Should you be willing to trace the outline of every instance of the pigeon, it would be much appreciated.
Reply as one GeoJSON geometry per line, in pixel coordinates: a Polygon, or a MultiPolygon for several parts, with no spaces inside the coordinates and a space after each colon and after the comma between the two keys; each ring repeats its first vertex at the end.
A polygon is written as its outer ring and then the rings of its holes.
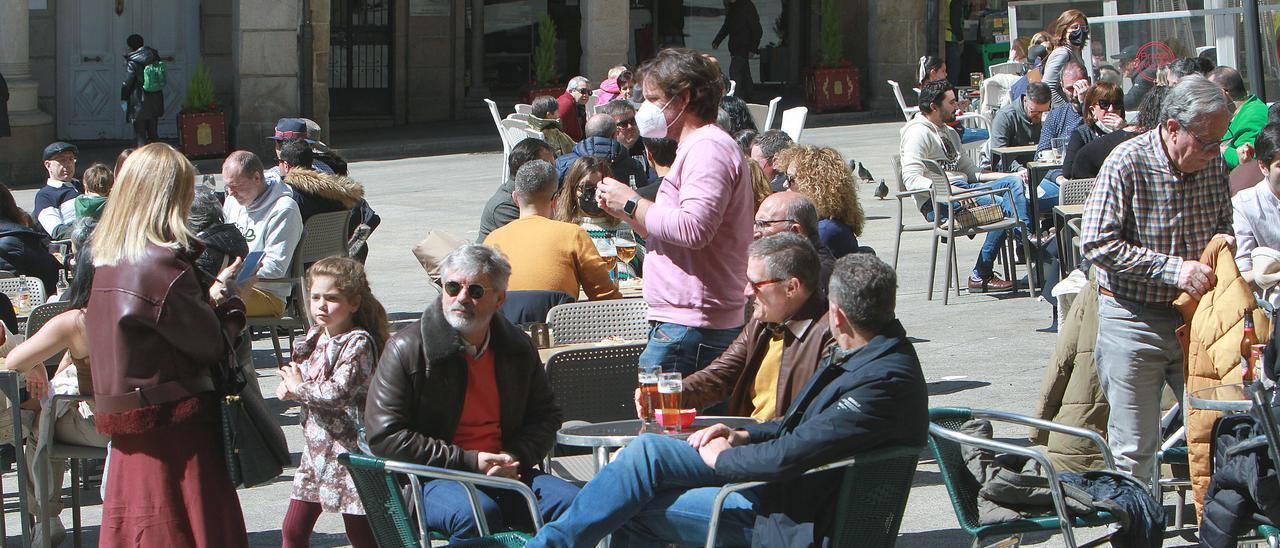
{"type": "Polygon", "coordinates": [[[869,183],[873,182],[875,180],[871,173],[867,169],[864,164],[858,161],[857,171],[858,175],[864,182],[869,183]]]}
{"type": "Polygon", "coordinates": [[[886,184],[884,179],[881,179],[879,185],[875,191],[875,195],[877,198],[882,200],[886,198],[889,192],[889,189],[886,184]]]}

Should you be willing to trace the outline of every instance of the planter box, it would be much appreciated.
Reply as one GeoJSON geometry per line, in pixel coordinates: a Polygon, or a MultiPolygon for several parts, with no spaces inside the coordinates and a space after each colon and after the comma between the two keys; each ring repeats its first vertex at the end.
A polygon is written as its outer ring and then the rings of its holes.
{"type": "Polygon", "coordinates": [[[817,112],[840,110],[862,110],[860,69],[856,67],[849,68],[807,69],[804,75],[807,107],[817,112]]]}
{"type": "Polygon", "coordinates": [[[228,145],[225,112],[209,112],[207,113],[178,113],[178,126],[181,149],[186,156],[193,159],[225,156],[228,151],[228,145]]]}
{"type": "Polygon", "coordinates": [[[542,95],[548,95],[554,98],[557,98],[564,93],[565,89],[563,85],[559,86],[553,87],[532,88],[527,90],[523,98],[523,102],[527,104],[531,104],[533,99],[542,95]]]}

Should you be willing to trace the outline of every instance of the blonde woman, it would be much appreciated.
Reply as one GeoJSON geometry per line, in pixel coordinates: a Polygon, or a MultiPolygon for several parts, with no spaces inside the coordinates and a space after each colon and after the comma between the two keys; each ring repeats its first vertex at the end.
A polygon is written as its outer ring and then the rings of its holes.
{"type": "Polygon", "coordinates": [[[861,236],[865,222],[865,216],[858,199],[853,175],[841,154],[830,147],[821,147],[800,145],[788,148],[779,153],[777,160],[778,168],[788,174],[789,184],[788,189],[805,195],[815,204],[819,218],[819,239],[837,259],[859,249],[857,236],[861,236]]]}
{"type": "Polygon", "coordinates": [[[93,368],[92,378],[98,430],[112,439],[100,537],[102,546],[174,546],[247,547],[247,537],[241,508],[224,461],[217,400],[210,374],[227,355],[223,335],[237,336],[245,324],[244,307],[236,277],[242,263],[238,259],[221,272],[206,295],[194,262],[201,246],[185,224],[194,195],[195,171],[188,159],[165,143],[153,143],[138,149],[124,162],[99,226],[91,238],[92,258],[96,269],[84,321],[93,368]]]}

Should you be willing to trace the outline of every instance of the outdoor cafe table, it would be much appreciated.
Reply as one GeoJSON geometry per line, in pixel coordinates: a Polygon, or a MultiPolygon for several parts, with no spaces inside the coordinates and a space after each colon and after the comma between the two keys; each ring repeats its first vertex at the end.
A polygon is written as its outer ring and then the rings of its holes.
{"type": "MultiPolygon", "coordinates": [[[[626,299],[643,297],[643,280],[640,278],[629,278],[618,281],[617,285],[622,297],[626,299]]],[[[584,302],[588,300],[586,293],[581,291],[578,297],[578,302],[584,302]]]]}
{"type": "Polygon", "coordinates": [[[569,446],[592,448],[594,459],[594,471],[599,472],[608,462],[609,449],[624,447],[642,434],[649,433],[660,434],[684,440],[695,431],[721,422],[734,429],[757,423],[755,419],[749,417],[697,416],[693,424],[678,433],[664,433],[661,427],[654,423],[646,424],[639,419],[572,425],[561,428],[557,434],[557,443],[569,446]]]}
{"type": "Polygon", "coordinates": [[[1006,147],[995,147],[991,149],[992,159],[993,166],[998,166],[999,170],[1003,172],[1008,172],[1010,163],[1016,160],[1021,160],[1028,161],[1035,157],[1037,145],[1026,145],[1028,146],[1006,147]]]}
{"type": "Polygon", "coordinates": [[[538,349],[540,358],[544,364],[554,355],[564,351],[578,350],[596,348],[619,346],[647,342],[643,340],[610,340],[612,341],[590,342],[570,344],[538,349]]]}
{"type": "Polygon", "coordinates": [[[1242,383],[1232,383],[1203,388],[1192,391],[1188,394],[1188,402],[1190,407],[1196,409],[1226,412],[1231,413],[1244,413],[1250,411],[1253,405],[1249,395],[1242,383]]]}

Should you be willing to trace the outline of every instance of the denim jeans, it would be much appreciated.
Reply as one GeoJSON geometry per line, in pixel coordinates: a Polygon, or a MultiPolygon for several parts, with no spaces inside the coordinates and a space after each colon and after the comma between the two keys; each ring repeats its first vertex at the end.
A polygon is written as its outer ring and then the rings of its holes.
{"type": "MultiPolygon", "coordinates": [[[[712,505],[721,485],[727,482],[704,464],[697,451],[685,441],[647,433],[619,452],[616,460],[607,466],[587,484],[560,518],[547,524],[527,546],[575,547],[595,545],[605,536],[613,532],[612,547],[679,545],[702,545],[707,534],[712,505]]],[[[717,538],[720,544],[731,546],[750,545],[760,494],[757,489],[748,489],[727,497],[723,506],[717,538]]]]}
{"type": "Polygon", "coordinates": [[[1037,205],[1039,211],[1051,211],[1052,208],[1057,205],[1060,192],[1060,186],[1056,181],[1057,176],[1061,175],[1061,171],[1055,170],[1049,173],[1039,184],[1038,193],[1037,191],[1038,199],[1037,205]]]}
{"type": "MultiPolygon", "coordinates": [[[[975,197],[974,201],[979,205],[999,204],[1007,216],[1013,217],[1013,204],[1017,205],[1018,218],[1029,223],[1029,214],[1026,207],[1025,186],[1020,177],[1010,176],[986,183],[957,183],[956,186],[967,189],[1001,189],[1008,188],[1013,197],[1013,202],[1009,202],[1009,194],[1003,193],[975,197]]],[[[1006,235],[1004,230],[988,232],[970,277],[986,279],[993,275],[993,266],[1006,235]]],[[[927,201],[922,210],[927,220],[932,222],[934,218],[932,203],[927,201]]],[[[958,207],[960,202],[955,202],[952,207],[958,207]]]]}
{"type": "Polygon", "coordinates": [[[962,144],[966,144],[979,141],[986,141],[990,138],[989,130],[982,128],[976,128],[959,126],[954,129],[956,129],[961,139],[962,144]]]}
{"type": "Polygon", "coordinates": [[[665,372],[679,372],[686,377],[701,369],[723,353],[741,331],[741,327],[725,329],[696,328],[672,323],[659,323],[652,323],[647,344],[639,359],[639,366],[659,366],[665,372]]]}
{"type": "MultiPolygon", "coordinates": [[[[450,542],[479,536],[479,530],[475,522],[469,500],[463,487],[457,482],[446,480],[432,480],[423,484],[422,491],[425,524],[430,530],[442,532],[450,536],[450,542]]],[[[491,531],[497,532],[511,526],[532,531],[532,521],[524,498],[510,490],[478,488],[480,504],[491,531]]],[[[537,499],[538,508],[544,521],[551,521],[563,514],[578,492],[578,488],[562,479],[545,473],[535,471],[523,474],[521,481],[531,487],[537,499]]]]}

